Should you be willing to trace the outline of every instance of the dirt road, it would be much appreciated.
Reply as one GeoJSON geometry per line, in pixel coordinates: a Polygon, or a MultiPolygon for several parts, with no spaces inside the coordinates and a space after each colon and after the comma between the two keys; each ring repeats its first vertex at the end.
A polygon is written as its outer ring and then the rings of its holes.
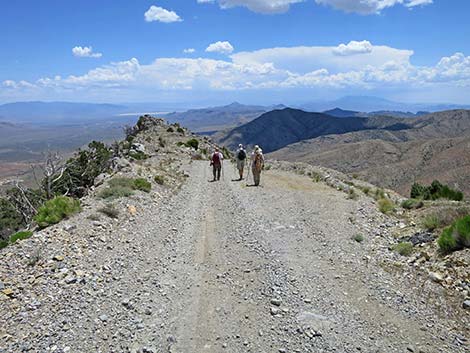
{"type": "MultiPolygon", "coordinates": [[[[71,254],[60,263],[70,272],[78,269],[84,273],[83,280],[77,275],[74,281],[44,280],[47,270],[37,286],[25,287],[15,304],[3,300],[1,309],[7,320],[1,324],[0,352],[215,352],[417,352],[464,352],[467,348],[461,321],[449,314],[447,308],[430,305],[425,291],[429,283],[413,283],[386,269],[374,260],[369,244],[380,241],[366,234],[364,243],[355,242],[352,237],[363,230],[362,223],[373,219],[375,210],[366,200],[349,200],[345,195],[321,183],[313,183],[310,178],[282,171],[267,171],[262,176],[261,187],[251,187],[235,180],[235,170],[226,164],[222,181],[213,182],[206,162],[195,162],[188,165],[189,178],[180,192],[157,203],[137,198],[130,201],[138,209],[135,217],[99,225],[104,240],[97,236],[68,244],[63,253],[71,254]]],[[[84,219],[70,220],[78,228],[69,236],[77,238],[84,219]]]]}

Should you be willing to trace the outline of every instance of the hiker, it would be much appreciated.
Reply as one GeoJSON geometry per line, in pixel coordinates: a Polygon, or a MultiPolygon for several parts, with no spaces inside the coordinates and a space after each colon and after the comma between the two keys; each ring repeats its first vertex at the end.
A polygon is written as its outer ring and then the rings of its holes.
{"type": "Polygon", "coordinates": [[[219,150],[218,148],[215,148],[215,150],[211,157],[210,165],[213,167],[213,181],[220,180],[221,169],[222,167],[223,155],[219,150]]]}
{"type": "Polygon", "coordinates": [[[239,147],[236,153],[236,163],[237,169],[239,172],[239,176],[240,176],[238,180],[243,180],[243,176],[246,158],[246,152],[242,144],[239,144],[239,147]]]}
{"type": "Polygon", "coordinates": [[[264,157],[262,151],[262,149],[257,145],[256,145],[253,152],[252,153],[251,157],[252,163],[252,169],[254,181],[254,186],[259,186],[260,180],[261,172],[264,166],[264,157]]]}

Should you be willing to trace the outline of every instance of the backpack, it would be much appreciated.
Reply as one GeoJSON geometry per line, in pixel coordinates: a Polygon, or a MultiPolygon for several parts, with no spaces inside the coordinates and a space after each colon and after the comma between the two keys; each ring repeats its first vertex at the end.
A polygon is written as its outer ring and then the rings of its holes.
{"type": "Polygon", "coordinates": [[[212,163],[215,165],[219,165],[220,163],[220,157],[219,153],[214,153],[212,157],[212,163]]]}
{"type": "Polygon", "coordinates": [[[261,154],[257,154],[255,155],[254,164],[255,168],[257,171],[261,171],[263,165],[263,161],[262,156],[261,154]]]}
{"type": "Polygon", "coordinates": [[[237,157],[237,159],[242,161],[246,159],[246,152],[242,149],[240,150],[239,151],[237,157]]]}

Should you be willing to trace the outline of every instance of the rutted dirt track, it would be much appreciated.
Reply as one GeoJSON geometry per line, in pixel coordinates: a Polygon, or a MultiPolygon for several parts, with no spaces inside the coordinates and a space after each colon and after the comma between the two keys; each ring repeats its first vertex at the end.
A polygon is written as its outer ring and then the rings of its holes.
{"type": "Polygon", "coordinates": [[[8,317],[0,325],[0,352],[30,351],[35,352],[249,352],[260,353],[283,352],[464,352],[466,348],[463,327],[464,321],[451,316],[449,308],[430,305],[423,292],[430,283],[414,283],[420,290],[398,276],[386,271],[375,262],[367,244],[373,240],[366,237],[365,244],[358,244],[350,239],[362,229],[351,221],[351,217],[373,217],[374,210],[367,208],[362,201],[347,200],[345,194],[305,177],[279,171],[269,171],[262,174],[262,187],[248,187],[245,182],[232,181],[236,175],[231,165],[226,165],[222,181],[212,183],[207,162],[195,162],[188,166],[190,177],[180,192],[156,205],[135,200],[138,212],[134,219],[103,227],[107,245],[101,242],[70,245],[70,250],[82,254],[64,265],[71,269],[79,268],[87,274],[86,281],[69,284],[42,283],[41,290],[48,293],[33,310],[24,310],[26,301],[31,302],[39,289],[24,290],[24,299],[18,298],[18,303],[2,302],[1,313],[8,317]],[[24,336],[20,342],[13,336],[16,330],[24,336]]]}

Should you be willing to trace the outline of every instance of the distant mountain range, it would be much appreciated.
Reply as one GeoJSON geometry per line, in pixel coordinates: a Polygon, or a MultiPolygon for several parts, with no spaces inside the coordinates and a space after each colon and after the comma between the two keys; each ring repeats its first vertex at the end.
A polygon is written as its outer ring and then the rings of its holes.
{"type": "Polygon", "coordinates": [[[177,122],[187,127],[196,132],[213,132],[244,124],[258,117],[262,114],[275,108],[272,107],[245,105],[235,102],[225,106],[214,107],[199,109],[194,109],[183,112],[176,112],[164,115],[167,120],[171,122],[177,122]]]}
{"type": "Polygon", "coordinates": [[[214,136],[218,143],[224,144],[233,149],[239,143],[250,145],[259,144],[265,152],[270,152],[267,158],[304,162],[327,167],[354,174],[377,185],[394,189],[406,195],[414,181],[429,183],[433,180],[437,179],[470,194],[470,110],[456,110],[439,112],[412,118],[402,118],[382,116],[354,117],[335,117],[322,113],[312,113],[291,109],[283,109],[269,112],[247,124],[214,136]]]}
{"type": "Polygon", "coordinates": [[[414,103],[409,103],[397,102],[377,97],[365,96],[346,96],[339,99],[331,101],[317,101],[296,105],[295,107],[306,111],[319,112],[333,109],[338,107],[344,110],[347,110],[359,112],[377,112],[381,111],[394,112],[432,112],[459,109],[470,109],[470,105],[448,104],[436,104],[414,103]]]}
{"type": "Polygon", "coordinates": [[[357,117],[380,116],[403,117],[415,117],[424,115],[429,114],[429,112],[423,111],[419,111],[415,113],[410,112],[394,111],[389,111],[383,110],[381,111],[363,112],[347,110],[344,110],[340,108],[335,108],[333,109],[322,112],[328,115],[336,117],[357,117]]]}

